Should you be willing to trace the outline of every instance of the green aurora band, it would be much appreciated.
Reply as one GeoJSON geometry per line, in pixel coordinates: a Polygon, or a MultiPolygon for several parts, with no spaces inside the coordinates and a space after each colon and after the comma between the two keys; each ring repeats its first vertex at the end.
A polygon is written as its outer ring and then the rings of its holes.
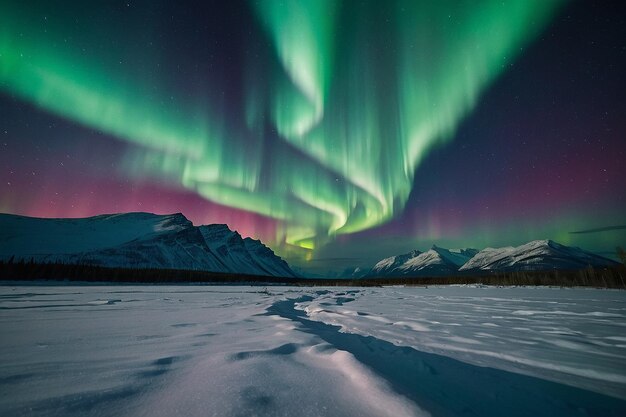
{"type": "MultiPolygon", "coordinates": [[[[562,2],[550,0],[414,1],[367,2],[363,5],[327,0],[264,0],[251,4],[260,28],[273,47],[258,51],[259,58],[250,62],[245,87],[245,108],[239,109],[243,123],[234,123],[225,116],[209,79],[193,99],[176,91],[166,73],[154,71],[149,78],[139,70],[123,64],[116,51],[85,52],[78,41],[68,42],[62,25],[48,25],[43,32],[35,17],[16,6],[0,5],[0,88],[43,109],[133,144],[122,165],[126,173],[171,181],[219,204],[253,212],[279,220],[276,242],[313,250],[339,234],[352,233],[383,224],[403,209],[411,191],[416,168],[432,147],[451,141],[459,122],[474,108],[480,95],[545,26],[562,2]],[[269,138],[268,125],[275,137],[269,138]],[[262,156],[270,152],[271,160],[262,156]]],[[[83,42],[97,43],[108,34],[95,31],[80,34],[83,42]]],[[[159,57],[145,54],[141,58],[157,67],[159,57]]]]}

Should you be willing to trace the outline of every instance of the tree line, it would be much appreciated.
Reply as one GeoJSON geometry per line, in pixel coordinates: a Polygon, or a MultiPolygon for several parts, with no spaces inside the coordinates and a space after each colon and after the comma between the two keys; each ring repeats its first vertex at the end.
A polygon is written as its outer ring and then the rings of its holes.
{"type": "Polygon", "coordinates": [[[195,270],[155,269],[107,267],[87,264],[39,263],[32,260],[15,262],[13,258],[6,261],[0,261],[0,280],[11,281],[64,281],[161,284],[166,283],[204,283],[227,284],[274,284],[316,286],[374,286],[397,285],[423,286],[434,285],[471,284],[514,286],[556,286],[571,287],[578,286],[626,289],[626,266],[622,265],[608,268],[588,268],[577,270],[519,271],[503,272],[483,272],[475,274],[429,277],[415,277],[343,279],[313,279],[225,273],[195,270]]]}

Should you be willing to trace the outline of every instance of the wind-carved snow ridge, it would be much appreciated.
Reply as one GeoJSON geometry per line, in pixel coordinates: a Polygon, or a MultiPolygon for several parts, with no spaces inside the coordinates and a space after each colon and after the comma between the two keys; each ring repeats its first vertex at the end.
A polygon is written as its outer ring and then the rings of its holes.
{"type": "Polygon", "coordinates": [[[311,320],[339,326],[343,332],[379,338],[400,346],[409,346],[421,351],[445,355],[478,366],[487,366],[532,376],[579,388],[626,399],[626,346],[617,336],[626,324],[626,299],[624,293],[615,291],[505,288],[473,288],[452,286],[445,288],[414,289],[390,288],[379,290],[361,290],[362,296],[347,305],[333,305],[324,296],[299,305],[311,320]]]}
{"type": "MultiPolygon", "coordinates": [[[[302,326],[301,330],[318,336],[334,349],[344,350],[388,382],[394,391],[405,396],[433,415],[523,416],[528,415],[546,416],[593,415],[617,415],[626,409],[626,402],[578,388],[502,369],[486,368],[484,363],[477,366],[445,356],[425,352],[414,346],[404,346],[402,335],[411,333],[429,331],[428,327],[410,320],[393,322],[384,317],[353,309],[357,306],[363,307],[377,301],[362,291],[356,294],[319,293],[317,297],[303,297],[295,301],[289,300],[274,304],[267,312],[299,322],[302,326]],[[394,325],[401,332],[385,331],[388,325],[394,325]]],[[[465,337],[448,335],[446,343],[454,345],[474,345],[483,343],[465,337]]],[[[626,381],[613,381],[609,379],[608,383],[626,384],[626,381]]],[[[397,317],[398,310],[392,309],[391,317],[397,317]]],[[[599,373],[593,376],[600,378],[608,375],[599,373]]],[[[558,362],[554,367],[562,371],[558,362]]]]}
{"type": "Polygon", "coordinates": [[[626,315],[626,293],[618,291],[451,287],[440,288],[308,289],[285,287],[167,286],[0,286],[0,355],[4,360],[0,364],[0,415],[63,416],[256,416],[487,416],[626,416],[625,384],[623,380],[626,315]]]}
{"type": "Polygon", "coordinates": [[[157,215],[149,213],[126,213],[78,219],[43,219],[0,214],[0,260],[33,260],[43,262],[77,263],[113,267],[188,269],[245,274],[290,277],[296,276],[286,262],[259,241],[248,238],[243,239],[236,231],[232,231],[225,225],[210,225],[196,227],[180,213],[169,215],[157,215]]]}

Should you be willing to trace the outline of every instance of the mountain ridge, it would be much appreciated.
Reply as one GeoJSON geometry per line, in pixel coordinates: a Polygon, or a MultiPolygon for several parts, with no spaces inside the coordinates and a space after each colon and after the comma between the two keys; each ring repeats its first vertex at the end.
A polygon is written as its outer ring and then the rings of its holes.
{"type": "Polygon", "coordinates": [[[617,262],[577,247],[566,246],[549,239],[531,241],[517,247],[487,248],[477,254],[467,263],[461,267],[458,271],[529,271],[559,269],[580,269],[588,266],[599,267],[618,265],[617,262]]]}
{"type": "Polygon", "coordinates": [[[433,245],[428,251],[422,252],[415,250],[402,255],[386,258],[380,261],[365,275],[366,277],[387,276],[441,275],[449,275],[458,272],[459,267],[471,258],[467,253],[474,253],[475,249],[462,249],[457,252],[433,245]]]}
{"type": "Polygon", "coordinates": [[[433,245],[428,251],[422,252],[415,250],[406,254],[385,258],[381,260],[363,276],[367,277],[402,277],[439,276],[486,272],[536,271],[562,269],[581,269],[589,266],[596,267],[605,267],[619,265],[615,261],[576,247],[569,247],[548,239],[531,241],[516,247],[510,246],[499,248],[486,248],[479,251],[475,249],[446,249],[433,245]]]}
{"type": "Polygon", "coordinates": [[[291,277],[297,277],[287,263],[261,242],[250,238],[244,238],[224,224],[196,226],[180,213],[163,215],[141,212],[107,214],[83,218],[39,218],[0,213],[0,260],[33,260],[37,262],[55,262],[73,264],[86,264],[95,266],[200,270],[226,273],[291,277]]]}

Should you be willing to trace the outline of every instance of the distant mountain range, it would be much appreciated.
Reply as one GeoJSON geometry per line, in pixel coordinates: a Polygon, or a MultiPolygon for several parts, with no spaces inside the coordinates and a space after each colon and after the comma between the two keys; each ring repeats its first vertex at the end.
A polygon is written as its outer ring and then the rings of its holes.
{"type": "Polygon", "coordinates": [[[369,271],[360,269],[353,272],[351,277],[386,277],[449,276],[461,273],[474,273],[492,271],[531,271],[559,269],[564,270],[572,270],[585,268],[589,266],[596,267],[616,266],[617,262],[578,248],[565,246],[550,240],[536,240],[517,247],[489,248],[479,251],[475,249],[463,249],[451,250],[434,246],[426,252],[414,251],[402,255],[394,256],[383,259],[374,265],[369,271]]]}
{"type": "Polygon", "coordinates": [[[456,273],[462,265],[463,265],[479,252],[474,249],[450,250],[434,246],[429,251],[421,252],[416,250],[405,254],[386,258],[378,262],[370,271],[367,275],[374,276],[435,275],[452,275],[456,273]]]}
{"type": "Polygon", "coordinates": [[[181,214],[161,215],[146,213],[126,213],[73,219],[44,219],[5,214],[0,214],[0,260],[55,262],[71,264],[84,264],[113,267],[187,269],[229,273],[286,277],[296,276],[287,263],[261,242],[250,238],[243,238],[235,231],[222,224],[195,226],[181,214]]]}
{"type": "MultiPolygon", "coordinates": [[[[223,224],[195,226],[181,214],[161,215],[146,213],[126,213],[83,218],[45,219],[6,214],[0,214],[0,261],[33,261],[39,263],[82,264],[109,267],[134,268],[181,269],[238,274],[289,277],[297,276],[287,263],[261,242],[250,238],[243,238],[223,224]]],[[[425,252],[415,251],[382,259],[371,268],[358,268],[344,271],[339,277],[346,278],[445,276],[482,273],[492,271],[574,270],[589,267],[617,266],[617,262],[578,248],[565,246],[550,240],[536,240],[517,247],[474,249],[447,249],[435,246],[425,252]]]]}
{"type": "Polygon", "coordinates": [[[589,266],[596,267],[605,267],[619,264],[612,260],[581,249],[577,247],[569,247],[550,240],[535,240],[517,247],[487,248],[479,252],[460,268],[459,271],[515,271],[548,270],[552,269],[571,270],[585,268],[589,266]]]}

